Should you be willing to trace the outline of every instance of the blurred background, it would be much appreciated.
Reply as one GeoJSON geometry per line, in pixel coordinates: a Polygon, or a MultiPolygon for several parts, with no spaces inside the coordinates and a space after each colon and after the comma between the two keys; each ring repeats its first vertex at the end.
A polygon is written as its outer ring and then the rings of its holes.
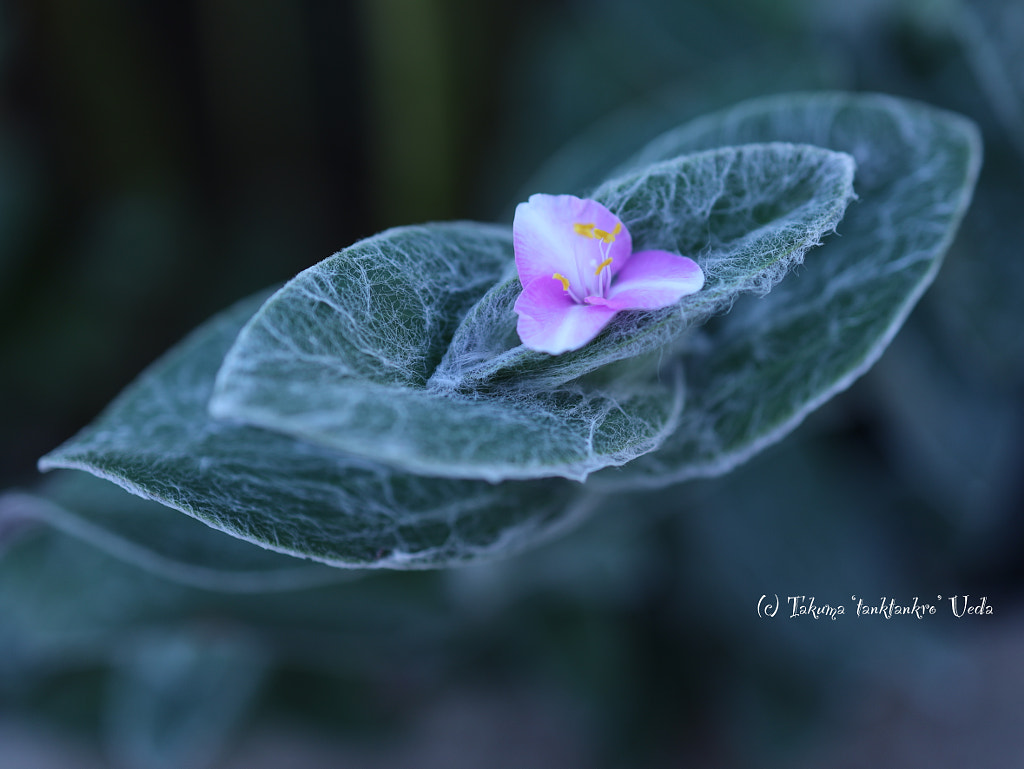
{"type": "Polygon", "coordinates": [[[35,460],[89,422],[142,368],[211,313],[386,227],[437,219],[510,220],[514,204],[534,191],[584,187],[666,128],[748,97],[808,89],[874,90],[914,98],[966,114],[982,127],[986,158],[975,201],[937,280],[875,369],[781,443],[725,478],[608,500],[592,521],[548,547],[499,563],[442,573],[386,574],[293,595],[227,596],[168,583],[56,533],[0,538],[0,767],[487,767],[1009,766],[1024,754],[1024,624],[1021,508],[1024,497],[1024,217],[1024,6],[1015,0],[846,0],[663,0],[247,2],[3,0],[0,20],[0,489],[36,486],[35,460]],[[818,604],[943,599],[934,618],[762,619],[756,614],[760,596],[815,596],[818,604]],[[993,615],[951,617],[950,595],[985,596],[993,615]]]}

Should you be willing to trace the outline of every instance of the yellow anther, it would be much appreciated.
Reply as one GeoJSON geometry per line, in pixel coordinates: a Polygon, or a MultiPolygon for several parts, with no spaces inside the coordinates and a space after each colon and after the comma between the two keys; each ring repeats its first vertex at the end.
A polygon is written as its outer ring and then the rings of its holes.
{"type": "Polygon", "coordinates": [[[621,231],[622,227],[621,222],[617,222],[613,230],[610,232],[600,229],[594,229],[592,237],[598,239],[607,244],[612,244],[615,240],[615,236],[621,231]]]}
{"type": "Polygon", "coordinates": [[[563,289],[566,293],[569,289],[569,280],[559,273],[552,274],[552,278],[561,281],[563,289]]]}
{"type": "Polygon", "coordinates": [[[573,228],[575,233],[582,236],[599,240],[607,244],[611,244],[615,241],[615,237],[622,229],[622,223],[618,221],[611,232],[598,228],[592,223],[574,223],[573,228]]]}
{"type": "Polygon", "coordinates": [[[601,271],[613,261],[612,257],[609,257],[600,263],[595,271],[595,276],[600,275],[601,271]]]}

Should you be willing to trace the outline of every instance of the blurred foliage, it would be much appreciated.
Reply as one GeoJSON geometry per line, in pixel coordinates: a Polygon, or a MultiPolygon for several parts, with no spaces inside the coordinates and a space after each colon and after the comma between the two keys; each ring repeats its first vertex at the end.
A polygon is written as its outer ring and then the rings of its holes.
{"type": "MultiPolygon", "coordinates": [[[[962,112],[981,125],[987,154],[975,202],[936,282],[877,368],[783,444],[719,481],[690,484],[649,496],[609,497],[606,510],[581,531],[534,554],[470,571],[375,575],[359,582],[276,596],[227,596],[169,583],[61,534],[15,527],[0,529],[0,715],[63,725],[102,743],[121,765],[199,765],[213,761],[233,730],[279,722],[308,724],[367,748],[358,766],[388,766],[409,734],[452,734],[424,717],[456,699],[475,709],[485,691],[518,703],[515,711],[477,707],[497,723],[476,742],[452,739],[441,766],[501,765],[497,734],[524,735],[511,755],[538,766],[553,755],[561,766],[751,766],[790,761],[826,725],[845,723],[851,700],[893,687],[921,704],[932,721],[908,740],[970,740],[957,713],[997,699],[1001,674],[958,689],[957,671],[974,670],[978,635],[1011,631],[1021,587],[1024,349],[1019,210],[1024,199],[1019,61],[1024,34],[1013,0],[816,3],[809,0],[515,2],[212,3],[9,1],[0,5],[0,483],[33,484],[35,460],[93,417],[143,366],[214,311],[384,227],[432,218],[505,218],[525,192],[580,186],[668,126],[748,96],[812,87],[886,91],[962,112]],[[765,592],[840,600],[857,596],[988,595],[998,615],[965,621],[760,621],[754,610],[765,592]],[[196,686],[218,684],[224,715],[194,732],[196,686]],[[542,712],[558,736],[546,742],[517,722],[542,712]]],[[[993,767],[1016,740],[1017,710],[988,737],[993,767]]],[[[844,766],[877,766],[848,745],[844,766]]],[[[439,747],[422,736],[419,757],[439,747]]]]}

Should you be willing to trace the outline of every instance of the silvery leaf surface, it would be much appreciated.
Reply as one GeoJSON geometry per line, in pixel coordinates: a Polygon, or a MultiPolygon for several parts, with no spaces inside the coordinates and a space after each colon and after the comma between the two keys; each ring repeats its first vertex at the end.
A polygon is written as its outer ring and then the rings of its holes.
{"type": "Polygon", "coordinates": [[[402,568],[432,567],[514,551],[550,534],[574,513],[580,487],[568,481],[552,480],[502,484],[421,477],[397,473],[388,467],[266,430],[211,418],[207,409],[218,367],[241,329],[267,296],[263,294],[243,301],[206,322],[143,373],[87,428],[39,461],[41,469],[64,468],[81,469],[199,519],[210,526],[264,548],[333,565],[402,568]]]}
{"type": "Polygon", "coordinates": [[[839,223],[853,195],[854,163],[849,155],[803,144],[768,143],[665,155],[618,173],[589,194],[619,216],[631,234],[634,250],[659,249],[695,258],[706,274],[705,288],[658,312],[621,312],[595,341],[578,350],[555,356],[530,350],[518,344],[512,307],[521,287],[515,277],[491,290],[460,326],[431,383],[438,387],[489,392],[504,388],[522,391],[555,387],[616,361],[631,358],[671,343],[685,330],[729,309],[742,293],[766,293],[839,223]]]}
{"type": "Polygon", "coordinates": [[[710,147],[761,141],[805,142],[851,154],[857,162],[856,200],[837,230],[801,269],[766,296],[738,302],[730,313],[708,325],[701,341],[686,355],[687,407],[678,428],[657,453],[631,463],[623,473],[603,473],[599,481],[613,486],[662,485],[690,478],[720,474],[787,434],[813,409],[848,386],[877,360],[935,274],[970,202],[981,159],[981,144],[975,125],[961,116],[889,96],[830,93],[790,95],[754,100],[692,122],[657,139],[621,170],[642,169],[665,158],[710,147]]]}
{"type": "Polygon", "coordinates": [[[4,530],[10,530],[12,540],[20,527],[32,524],[45,524],[102,550],[118,559],[178,583],[206,590],[235,593],[264,593],[296,590],[337,582],[355,574],[278,553],[229,536],[160,503],[129,493],[112,483],[87,473],[75,471],[62,471],[53,475],[38,489],[31,491],[10,490],[0,495],[0,552],[3,548],[4,530]]]}
{"type": "Polygon", "coordinates": [[[508,228],[464,222],[397,228],[364,240],[299,274],[276,294],[245,325],[221,366],[210,406],[214,416],[271,430],[415,474],[496,481],[557,476],[581,480],[597,469],[620,465],[657,447],[674,426],[682,405],[682,382],[677,372],[661,376],[653,364],[646,379],[597,387],[575,383],[540,391],[495,393],[484,396],[431,386],[429,381],[461,318],[514,261],[508,228]]]}

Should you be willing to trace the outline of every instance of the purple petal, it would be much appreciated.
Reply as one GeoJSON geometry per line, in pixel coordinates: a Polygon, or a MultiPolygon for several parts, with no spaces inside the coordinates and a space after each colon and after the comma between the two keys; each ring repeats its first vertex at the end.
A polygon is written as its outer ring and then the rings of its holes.
{"type": "Polygon", "coordinates": [[[593,273],[603,260],[602,245],[613,261],[606,267],[613,275],[627,263],[631,255],[632,243],[628,232],[617,217],[598,202],[569,195],[534,194],[528,201],[517,206],[513,227],[515,258],[520,279],[524,287],[541,277],[549,278],[556,273],[564,275],[580,298],[594,292],[586,289],[597,280],[593,273]],[[608,243],[578,234],[575,230],[576,224],[593,225],[591,232],[611,233],[620,228],[612,243],[608,243]]]}
{"type": "Polygon", "coordinates": [[[513,310],[519,315],[517,330],[523,344],[530,349],[553,354],[557,354],[580,348],[597,336],[615,314],[616,310],[603,306],[595,306],[575,303],[563,289],[560,282],[549,277],[543,277],[528,284],[517,300],[513,310]]]}
{"type": "Polygon", "coordinates": [[[684,296],[700,291],[704,284],[704,274],[700,267],[691,259],[660,250],[649,250],[635,253],[619,273],[608,293],[608,306],[617,310],[634,309],[658,309],[673,304],[684,296]]]}

